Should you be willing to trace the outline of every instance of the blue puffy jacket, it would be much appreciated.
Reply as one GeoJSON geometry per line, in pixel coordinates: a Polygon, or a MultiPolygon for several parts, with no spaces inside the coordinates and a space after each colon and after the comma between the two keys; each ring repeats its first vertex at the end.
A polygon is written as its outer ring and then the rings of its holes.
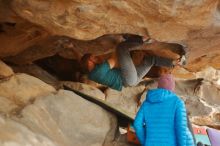
{"type": "Polygon", "coordinates": [[[193,139],[191,134],[187,126],[187,122],[186,111],[184,103],[177,95],[172,92],[168,90],[158,88],[160,89],[149,90],[146,99],[140,108],[136,116],[134,123],[134,127],[138,138],[141,144],[145,146],[194,146],[193,139]]]}

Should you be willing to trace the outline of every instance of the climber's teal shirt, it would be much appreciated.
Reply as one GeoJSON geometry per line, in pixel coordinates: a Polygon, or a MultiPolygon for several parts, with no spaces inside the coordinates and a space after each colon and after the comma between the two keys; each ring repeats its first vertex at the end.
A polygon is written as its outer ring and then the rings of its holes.
{"type": "Polygon", "coordinates": [[[122,79],[120,69],[115,68],[111,69],[108,62],[106,60],[104,63],[96,65],[94,69],[89,73],[89,79],[101,84],[105,85],[113,89],[121,91],[122,89],[122,79]]]}

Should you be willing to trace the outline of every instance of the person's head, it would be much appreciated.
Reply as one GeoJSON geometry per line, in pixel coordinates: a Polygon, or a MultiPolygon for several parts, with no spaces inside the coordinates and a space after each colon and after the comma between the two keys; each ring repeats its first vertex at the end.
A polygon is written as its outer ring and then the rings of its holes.
{"type": "Polygon", "coordinates": [[[134,34],[124,34],[123,37],[124,38],[126,42],[133,42],[142,44],[143,42],[143,36],[138,35],[134,34]]]}
{"type": "Polygon", "coordinates": [[[85,54],[82,58],[81,57],[80,64],[82,72],[87,73],[91,71],[95,66],[98,62],[98,58],[90,53],[85,54]]]}
{"type": "Polygon", "coordinates": [[[174,91],[175,87],[175,82],[174,78],[172,74],[164,74],[160,76],[158,82],[158,88],[162,88],[172,91],[174,91]]]}

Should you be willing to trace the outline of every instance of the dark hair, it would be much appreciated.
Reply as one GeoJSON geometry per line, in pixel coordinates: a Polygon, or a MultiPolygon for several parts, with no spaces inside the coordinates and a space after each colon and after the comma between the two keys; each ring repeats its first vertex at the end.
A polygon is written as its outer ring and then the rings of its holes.
{"type": "Polygon", "coordinates": [[[82,73],[88,73],[89,72],[88,67],[88,61],[92,55],[91,53],[87,53],[85,54],[84,54],[80,60],[80,68],[82,73]]]}
{"type": "Polygon", "coordinates": [[[125,41],[130,42],[142,43],[141,44],[143,43],[143,37],[139,35],[133,34],[124,34],[123,37],[125,40],[125,41]]]}

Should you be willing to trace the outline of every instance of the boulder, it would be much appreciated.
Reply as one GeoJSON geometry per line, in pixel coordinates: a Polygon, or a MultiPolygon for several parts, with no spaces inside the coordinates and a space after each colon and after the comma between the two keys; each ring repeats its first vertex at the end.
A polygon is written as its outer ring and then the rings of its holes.
{"type": "Polygon", "coordinates": [[[29,129],[23,125],[15,121],[8,119],[6,119],[0,116],[0,145],[3,146],[59,146],[55,144],[49,139],[49,138],[45,136],[40,134],[34,133],[29,129]]]}
{"type": "Polygon", "coordinates": [[[200,90],[199,90],[201,85],[203,84],[203,79],[199,78],[201,79],[192,79],[188,80],[182,79],[176,79],[175,90],[176,94],[181,96],[181,97],[193,99],[199,99],[199,96],[196,95],[198,95],[200,90]]]}
{"type": "Polygon", "coordinates": [[[59,82],[57,78],[50,74],[45,70],[38,66],[34,64],[28,64],[30,65],[14,66],[16,65],[12,66],[12,67],[15,73],[24,73],[35,77],[52,86],[56,89],[59,89],[61,87],[59,82]]]}
{"type": "Polygon", "coordinates": [[[186,69],[182,67],[176,66],[178,67],[175,67],[172,73],[172,75],[173,73],[176,78],[189,79],[187,80],[191,79],[195,79],[196,77],[194,72],[191,72],[186,69]]]}
{"type": "MultiPolygon", "coordinates": [[[[110,39],[110,41],[99,41],[99,37],[107,35],[127,33],[148,36],[160,41],[174,43],[183,44],[188,47],[190,52],[187,66],[183,68],[194,72],[200,70],[208,65],[216,68],[220,68],[219,58],[220,59],[219,41],[220,40],[219,29],[219,0],[187,1],[181,0],[177,1],[167,0],[162,2],[150,0],[148,1],[110,1],[102,2],[95,0],[92,3],[88,0],[78,2],[57,0],[52,1],[32,0],[26,2],[22,0],[5,1],[1,0],[0,11],[1,11],[0,18],[0,41],[1,45],[0,50],[0,57],[14,56],[21,53],[13,62],[22,63],[29,63],[34,60],[50,55],[58,54],[64,57],[79,59],[85,52],[99,52],[101,49],[105,51],[115,46],[118,39],[110,39]],[[61,46],[55,42],[63,41],[63,36],[68,41],[73,43],[67,43],[67,45],[61,46]],[[35,57],[26,55],[30,53],[26,49],[30,50],[35,53],[35,57]],[[49,52],[45,51],[45,48],[49,50],[49,52]]],[[[183,76],[192,76],[191,72],[188,74],[183,76]]]]}
{"type": "Polygon", "coordinates": [[[215,87],[217,86],[209,82],[205,82],[201,85],[199,95],[203,101],[204,100],[207,103],[211,105],[214,105],[219,106],[220,104],[220,91],[218,87],[215,87]]]}
{"type": "Polygon", "coordinates": [[[17,105],[12,101],[7,98],[3,97],[0,96],[0,114],[2,114],[8,116],[12,114],[17,113],[15,112],[19,110],[19,106],[17,105]]]}
{"type": "Polygon", "coordinates": [[[0,79],[3,78],[9,77],[13,75],[14,73],[12,69],[2,61],[0,59],[0,79]]]}
{"type": "Polygon", "coordinates": [[[138,110],[138,97],[139,99],[141,95],[145,89],[145,86],[143,85],[139,85],[141,86],[131,87],[123,88],[122,91],[119,92],[119,91],[111,89],[110,88],[105,91],[106,96],[106,100],[107,102],[112,104],[115,107],[127,112],[128,113],[133,117],[135,117],[136,113],[138,110]]]}
{"type": "Polygon", "coordinates": [[[198,118],[198,116],[202,117],[203,116],[207,116],[211,115],[212,111],[212,107],[205,105],[204,103],[197,99],[196,100],[194,99],[186,99],[185,101],[186,107],[188,111],[189,116],[192,117],[197,116],[198,118]]]}
{"type": "Polygon", "coordinates": [[[100,107],[84,99],[77,95],[72,92],[64,90],[60,90],[57,94],[51,95],[43,98],[39,98],[34,104],[28,106],[22,111],[21,116],[18,120],[35,132],[45,135],[51,139],[55,144],[62,146],[74,146],[72,145],[83,146],[88,145],[101,146],[105,143],[114,139],[114,135],[116,128],[116,118],[111,114],[100,107]]]}
{"type": "Polygon", "coordinates": [[[185,80],[181,80],[177,79],[176,82],[176,90],[175,90],[178,96],[179,96],[185,101],[186,107],[193,123],[199,125],[215,127],[219,127],[220,126],[220,122],[217,120],[220,112],[219,101],[220,103],[219,93],[220,95],[218,87],[214,84],[212,82],[215,76],[212,76],[213,77],[211,80],[211,76],[209,78],[208,74],[209,74],[218,75],[215,73],[213,74],[213,70],[210,72],[202,73],[198,73],[199,77],[202,77],[206,79],[199,79],[185,80]]]}
{"type": "Polygon", "coordinates": [[[192,122],[197,125],[205,126],[212,127],[218,129],[220,129],[220,122],[216,122],[211,116],[206,116],[202,117],[194,117],[192,118],[192,122]]]}
{"type": "Polygon", "coordinates": [[[219,80],[217,79],[220,79],[220,70],[218,70],[210,66],[211,67],[207,67],[200,71],[195,73],[197,79],[198,78],[202,78],[206,80],[211,82],[215,82],[219,80]]]}
{"type": "Polygon", "coordinates": [[[141,34],[146,34],[148,33],[155,38],[166,40],[183,40],[187,38],[188,34],[191,30],[205,28],[215,23],[219,23],[217,15],[219,10],[216,8],[218,4],[218,0],[211,1],[207,0],[195,2],[181,1],[152,1],[154,0],[146,1],[111,1],[101,2],[96,0],[91,4],[89,0],[81,1],[77,3],[73,1],[64,1],[58,0],[52,1],[30,0],[27,2],[20,0],[15,0],[12,4],[13,10],[20,16],[47,29],[52,33],[69,36],[80,39],[88,39],[95,38],[104,34],[110,33],[125,32],[141,34]],[[185,13],[190,9],[191,13],[185,13]]]}
{"type": "Polygon", "coordinates": [[[45,96],[52,93],[56,91],[53,87],[36,78],[26,74],[16,74],[6,81],[1,82],[0,85],[0,96],[8,98],[16,104],[21,106],[28,103],[33,101],[37,97],[41,96],[45,96]]]}
{"type": "Polygon", "coordinates": [[[72,89],[83,93],[97,98],[103,100],[105,100],[105,94],[99,89],[90,85],[84,83],[74,82],[66,81],[62,83],[64,85],[72,89]]]}
{"type": "MultiPolygon", "coordinates": [[[[11,12],[8,11],[11,11],[12,15],[7,18],[2,18],[2,20],[0,15],[0,43],[1,41],[0,52],[1,52],[0,57],[1,58],[8,56],[13,56],[23,51],[34,44],[38,43],[43,39],[44,39],[48,36],[48,32],[43,28],[40,26],[31,23],[26,20],[23,19],[15,14],[11,9],[6,7],[8,10],[3,12],[1,11],[0,13],[6,16],[11,12]]],[[[3,0],[0,1],[1,5],[0,8],[2,11],[2,6],[5,7],[2,3],[3,0]]]]}

